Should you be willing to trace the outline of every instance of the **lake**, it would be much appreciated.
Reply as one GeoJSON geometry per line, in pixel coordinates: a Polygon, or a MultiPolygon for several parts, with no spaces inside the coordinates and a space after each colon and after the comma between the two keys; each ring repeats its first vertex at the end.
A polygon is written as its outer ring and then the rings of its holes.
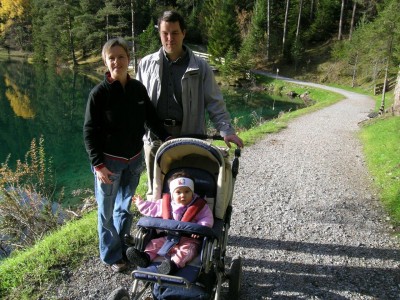
{"type": "MultiPolygon", "coordinates": [[[[57,186],[65,188],[65,205],[74,205],[80,198],[72,195],[73,191],[86,188],[92,188],[93,180],[88,159],[84,147],[82,136],[82,127],[86,102],[90,91],[99,81],[83,74],[66,69],[58,68],[52,68],[42,65],[34,65],[17,61],[0,61],[0,163],[5,162],[6,158],[11,154],[9,165],[13,165],[17,159],[23,160],[33,138],[44,137],[45,152],[48,157],[52,157],[57,179],[57,186]]],[[[249,128],[262,118],[271,118],[276,116],[280,110],[295,110],[300,104],[299,100],[290,100],[286,97],[272,97],[264,92],[251,92],[244,90],[230,88],[223,90],[228,109],[239,128],[249,128]]]]}

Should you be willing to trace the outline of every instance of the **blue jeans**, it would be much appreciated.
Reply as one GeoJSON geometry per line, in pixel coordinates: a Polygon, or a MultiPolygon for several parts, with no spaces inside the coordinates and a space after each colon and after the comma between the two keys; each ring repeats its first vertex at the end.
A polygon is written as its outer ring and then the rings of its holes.
{"type": "Polygon", "coordinates": [[[131,228],[133,216],[130,212],[131,203],[131,199],[135,192],[138,184],[143,167],[143,153],[141,153],[135,160],[128,162],[119,161],[106,158],[104,163],[109,170],[115,174],[109,178],[114,182],[111,184],[105,184],[99,181],[95,173],[95,195],[98,206],[98,228],[100,257],[102,261],[108,264],[112,264],[123,258],[123,254],[126,250],[126,246],[123,238],[125,234],[129,234],[131,228]]]}

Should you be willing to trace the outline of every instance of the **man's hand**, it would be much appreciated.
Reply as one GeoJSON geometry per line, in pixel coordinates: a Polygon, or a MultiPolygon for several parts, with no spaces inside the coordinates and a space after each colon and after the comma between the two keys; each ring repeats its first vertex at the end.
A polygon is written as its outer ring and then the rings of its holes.
{"type": "Polygon", "coordinates": [[[238,146],[239,148],[243,148],[243,141],[235,134],[231,134],[233,135],[228,135],[224,137],[224,140],[226,144],[230,149],[231,147],[230,141],[231,142],[232,142],[238,146]]]}

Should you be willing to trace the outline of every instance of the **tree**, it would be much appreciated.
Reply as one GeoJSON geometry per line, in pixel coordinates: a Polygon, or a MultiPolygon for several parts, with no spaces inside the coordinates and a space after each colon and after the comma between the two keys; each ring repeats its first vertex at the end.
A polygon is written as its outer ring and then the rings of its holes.
{"type": "Polygon", "coordinates": [[[265,58],[266,48],[266,26],[267,21],[265,12],[267,11],[267,5],[266,0],[256,0],[254,7],[250,26],[249,31],[242,44],[240,55],[244,61],[248,61],[248,64],[255,66],[258,60],[265,58]]]}
{"type": "Polygon", "coordinates": [[[1,0],[0,7],[0,36],[4,41],[9,40],[8,44],[9,47],[14,46],[22,50],[30,50],[31,46],[31,21],[30,0],[1,0]]]}
{"type": "Polygon", "coordinates": [[[75,46],[74,42],[73,25],[75,17],[79,12],[79,0],[33,0],[32,5],[35,16],[33,24],[34,42],[35,52],[39,52],[43,56],[42,59],[47,60],[50,64],[57,65],[66,63],[70,60],[75,66],[76,62],[75,46]]]}
{"type": "MultiPolygon", "coordinates": [[[[399,47],[397,46],[400,42],[400,16],[392,12],[400,10],[400,3],[395,0],[387,0],[384,6],[379,7],[377,17],[371,21],[369,16],[366,15],[360,20],[356,29],[353,33],[351,41],[344,41],[335,45],[333,53],[335,58],[347,61],[351,64],[357,56],[357,73],[367,74],[366,79],[374,82],[379,79],[383,80],[387,73],[389,77],[395,75],[394,68],[396,72],[400,61],[399,47]]],[[[384,111],[385,100],[383,96],[381,103],[381,110],[384,111]]],[[[350,74],[350,72],[345,70],[342,74],[350,74]]]]}
{"type": "Polygon", "coordinates": [[[334,34],[336,34],[336,26],[332,26],[337,23],[337,16],[340,12],[340,5],[337,1],[325,0],[318,0],[318,7],[315,12],[315,17],[309,27],[306,34],[308,41],[312,41],[316,42],[325,41],[329,39],[334,34]]]}
{"type": "Polygon", "coordinates": [[[212,56],[213,61],[218,64],[222,64],[221,59],[226,56],[230,48],[234,51],[238,51],[240,43],[239,30],[236,20],[234,1],[230,0],[212,0],[207,3],[210,14],[206,18],[206,22],[208,29],[208,51],[212,56]]]}
{"type": "Polygon", "coordinates": [[[106,33],[106,41],[113,37],[120,36],[124,36],[123,31],[128,28],[128,24],[127,20],[123,16],[125,11],[129,11],[125,5],[116,0],[105,0],[105,6],[100,9],[97,13],[97,18],[102,21],[104,25],[104,29],[106,33]]]}
{"type": "Polygon", "coordinates": [[[209,1],[197,0],[177,0],[176,3],[178,10],[182,12],[185,17],[185,21],[187,28],[185,39],[187,41],[198,44],[204,43],[207,39],[207,29],[205,25],[205,16],[204,12],[207,5],[209,1]]]}
{"type": "Polygon", "coordinates": [[[135,55],[136,58],[141,58],[148,54],[149,54],[158,50],[161,46],[160,41],[158,34],[158,32],[155,27],[153,20],[151,20],[148,26],[137,38],[137,49],[134,55],[135,55]]]}
{"type": "Polygon", "coordinates": [[[80,0],[80,9],[81,13],[74,18],[73,31],[75,37],[76,45],[76,50],[81,50],[83,58],[87,57],[87,55],[91,53],[92,50],[96,50],[100,49],[105,40],[105,33],[103,29],[102,23],[99,19],[94,17],[96,14],[104,4],[102,1],[80,0]]]}

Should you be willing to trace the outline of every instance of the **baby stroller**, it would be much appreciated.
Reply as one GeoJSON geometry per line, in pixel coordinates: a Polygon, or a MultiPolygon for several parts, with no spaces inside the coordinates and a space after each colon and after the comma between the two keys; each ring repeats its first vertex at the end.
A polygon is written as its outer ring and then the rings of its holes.
{"type": "Polygon", "coordinates": [[[133,282],[131,293],[123,288],[118,288],[111,293],[108,299],[112,300],[123,299],[140,299],[150,289],[154,299],[221,299],[223,282],[228,282],[229,299],[238,299],[240,290],[242,271],[242,264],[240,256],[233,257],[228,271],[225,266],[226,250],[232,210],[232,200],[234,184],[239,166],[240,149],[235,149],[235,156],[231,164],[227,152],[209,142],[195,138],[177,138],[162,144],[156,154],[154,171],[153,192],[156,200],[161,198],[163,193],[168,192],[168,179],[171,174],[179,170],[183,170],[189,173],[195,179],[194,190],[199,196],[206,200],[214,215],[214,227],[210,228],[193,223],[147,217],[140,218],[130,238],[132,245],[138,250],[143,251],[148,242],[162,232],[177,235],[185,235],[198,234],[203,240],[200,253],[193,261],[172,275],[165,275],[157,273],[157,266],[160,262],[154,261],[146,268],[139,268],[132,272],[133,282]]]}

